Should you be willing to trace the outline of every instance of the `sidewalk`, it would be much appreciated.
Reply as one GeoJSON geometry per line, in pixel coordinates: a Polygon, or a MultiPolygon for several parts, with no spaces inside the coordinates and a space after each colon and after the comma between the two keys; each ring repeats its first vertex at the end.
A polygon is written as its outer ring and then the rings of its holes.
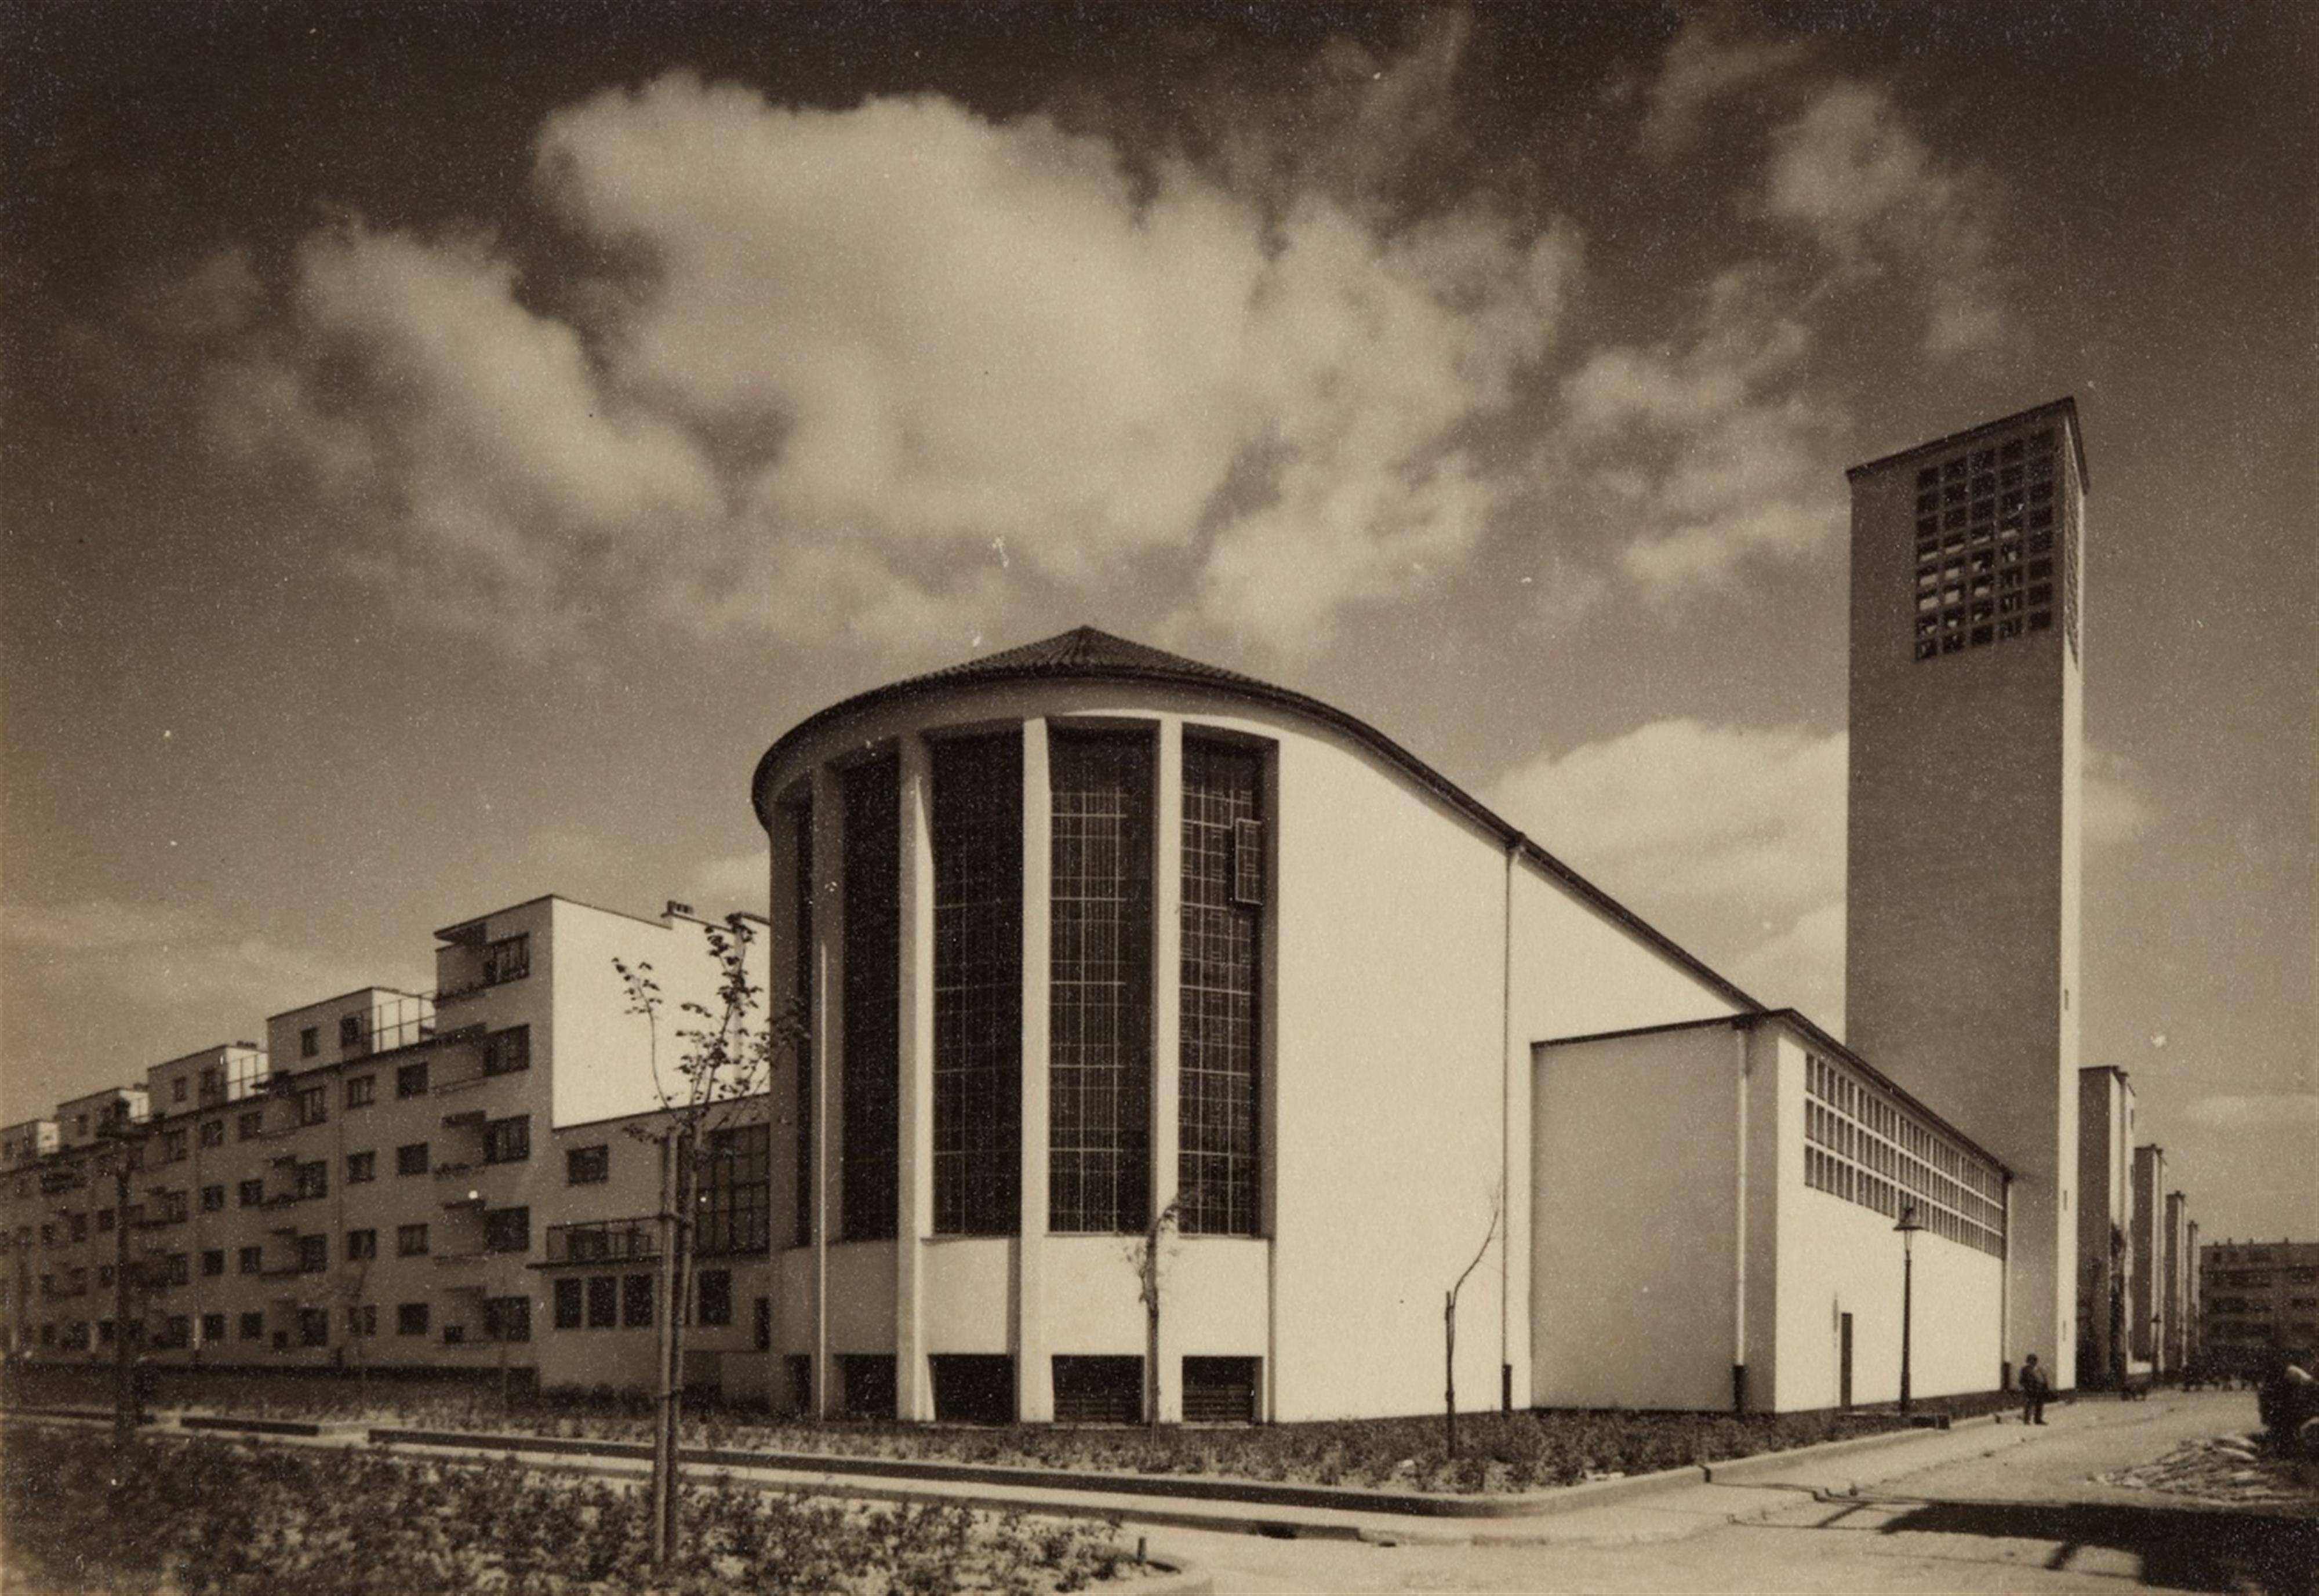
{"type": "MultiPolygon", "coordinates": [[[[1623,1545],[1683,1538],[1711,1527],[1757,1519],[1818,1492],[1840,1494],[1858,1479],[1881,1477],[1870,1461],[1898,1447],[1931,1464],[2035,1438],[2032,1431],[2001,1432],[1981,1419],[1951,1428],[1885,1432],[1787,1451],[1538,1492],[1483,1496],[1360,1490],[1199,1476],[1107,1474],[878,1458],[688,1448],[682,1454],[689,1478],[698,1482],[722,1475],[747,1487],[890,1501],[948,1502],[991,1510],[1114,1519],[1136,1526],[1195,1528],[1281,1537],[1356,1539],[1379,1544],[1623,1545]]],[[[284,1444],[333,1447],[374,1445],[410,1455],[472,1459],[517,1456],[532,1467],[617,1478],[645,1478],[651,1466],[649,1446],[506,1434],[428,1431],[361,1423],[244,1420],[208,1413],[157,1414],[157,1429],[250,1437],[284,1444]]],[[[98,1414],[19,1411],[16,1416],[93,1420],[98,1414]]]]}

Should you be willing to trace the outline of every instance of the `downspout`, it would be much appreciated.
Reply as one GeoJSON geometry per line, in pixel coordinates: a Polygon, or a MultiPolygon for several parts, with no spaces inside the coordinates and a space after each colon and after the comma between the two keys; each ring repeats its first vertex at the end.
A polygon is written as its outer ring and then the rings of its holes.
{"type": "Polygon", "coordinates": [[[1736,1074],[1737,1144],[1735,1190],[1734,1316],[1733,1330],[1732,1405],[1735,1414],[1746,1411],[1748,1280],[1749,1077],[1749,1027],[1744,1016],[1734,1027],[1736,1074]]]}
{"type": "Polygon", "coordinates": [[[1502,912],[1501,1159],[1500,1202],[1502,1211],[1501,1231],[1501,1411],[1512,1411],[1513,1369],[1511,1357],[1512,1320],[1511,1285],[1512,1206],[1517,1200],[1528,1201],[1528,1181],[1518,1195],[1512,1177],[1513,1105],[1512,1100],[1511,942],[1512,884],[1520,836],[1517,833],[1506,841],[1502,912]]]}

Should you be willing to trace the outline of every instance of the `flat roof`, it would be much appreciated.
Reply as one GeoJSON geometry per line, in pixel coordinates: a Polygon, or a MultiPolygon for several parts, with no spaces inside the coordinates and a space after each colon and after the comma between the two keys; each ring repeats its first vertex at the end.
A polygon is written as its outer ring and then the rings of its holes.
{"type": "Polygon", "coordinates": [[[1881,1089],[1887,1091],[1945,1134],[1953,1137],[2011,1178],[2010,1167],[1956,1125],[1796,1009],[1756,1009],[1750,1012],[1533,1041],[1532,1049],[1560,1047],[1719,1027],[1752,1028],[1769,1020],[1800,1032],[1817,1050],[1831,1054],[1865,1076],[1881,1089]]]}

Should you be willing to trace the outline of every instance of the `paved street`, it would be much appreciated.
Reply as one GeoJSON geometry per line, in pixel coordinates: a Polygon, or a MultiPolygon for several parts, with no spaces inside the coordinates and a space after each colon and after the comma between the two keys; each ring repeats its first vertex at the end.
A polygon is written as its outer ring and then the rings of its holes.
{"type": "Polygon", "coordinates": [[[2045,1429],[1976,1426],[1895,1447],[1840,1456],[1734,1485],[1697,1485],[1564,1529],[1588,1537],[1531,1545],[1395,1545],[1282,1540],[1178,1529],[1154,1532],[1154,1544],[1194,1558],[1214,1573],[1217,1592],[1510,1591],[1726,1592],[2170,1591],[2319,1591],[2319,1518],[2287,1524],[2184,1497],[2097,1480],[2154,1462],[2187,1445],[2256,1428],[2251,1393],[2162,1393],[2144,1404],[2097,1400],[2054,1409],[2045,1429]]]}

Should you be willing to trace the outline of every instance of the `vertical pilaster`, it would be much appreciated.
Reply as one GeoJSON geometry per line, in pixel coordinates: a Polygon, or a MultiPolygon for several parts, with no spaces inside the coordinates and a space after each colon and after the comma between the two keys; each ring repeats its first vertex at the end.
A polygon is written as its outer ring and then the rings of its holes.
{"type": "Polygon", "coordinates": [[[925,1239],[932,1234],[934,882],[931,834],[932,777],[930,755],[923,737],[912,735],[900,740],[898,1033],[899,1070],[895,1343],[897,1377],[896,1412],[905,1421],[930,1420],[934,1416],[925,1347],[921,1267],[925,1239]]]}
{"type": "Polygon", "coordinates": [[[1043,1245],[1049,1221],[1051,915],[1051,804],[1047,720],[1034,717],[1023,723],[1023,899],[1021,1139],[1021,1208],[1016,1254],[1015,1336],[1018,1419],[1025,1422],[1048,1421],[1052,1418],[1052,1390],[1043,1314],[1043,1245]]]}
{"type": "Polygon", "coordinates": [[[810,1293],[813,1321],[811,1412],[826,1418],[831,1411],[832,1367],[829,1343],[828,1252],[837,1183],[835,1155],[838,1095],[835,1087],[842,1064],[843,830],[842,789],[835,771],[826,765],[816,767],[812,778],[814,985],[811,1061],[815,1079],[811,1152],[814,1163],[813,1266],[810,1293]]]}
{"type": "MultiPolygon", "coordinates": [[[[1183,722],[1171,715],[1160,725],[1153,817],[1155,843],[1152,952],[1153,963],[1150,1203],[1154,1215],[1162,1214],[1178,1195],[1183,761],[1183,722]]],[[[1162,1313],[1158,1346],[1146,1348],[1153,1361],[1159,1420],[1171,1423],[1181,1420],[1180,1357],[1174,1319],[1162,1313]]]]}

